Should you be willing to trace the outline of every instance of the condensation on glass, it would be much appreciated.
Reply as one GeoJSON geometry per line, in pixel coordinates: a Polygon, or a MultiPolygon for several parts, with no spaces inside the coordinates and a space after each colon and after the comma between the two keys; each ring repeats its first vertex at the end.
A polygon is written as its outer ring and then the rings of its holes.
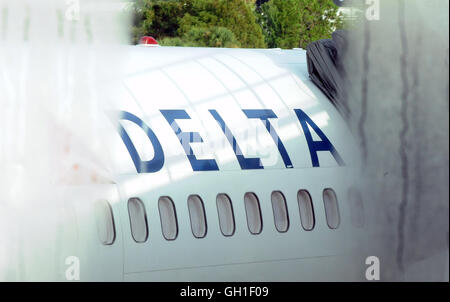
{"type": "Polygon", "coordinates": [[[128,210],[130,223],[131,233],[134,240],[139,243],[142,243],[146,241],[148,237],[148,226],[146,212],[144,204],[139,198],[130,198],[128,202],[128,210]]]}
{"type": "Polygon", "coordinates": [[[249,192],[244,195],[244,199],[247,221],[248,228],[250,232],[250,233],[256,235],[256,234],[260,234],[262,230],[262,220],[260,206],[259,201],[257,197],[254,193],[249,192]]]}
{"type": "Polygon", "coordinates": [[[115,242],[116,233],[113,213],[110,205],[108,201],[104,200],[99,200],[95,202],[94,209],[96,219],[97,231],[100,242],[105,245],[111,245],[115,242]]]}
{"type": "Polygon", "coordinates": [[[365,222],[364,213],[364,209],[362,197],[361,193],[356,189],[355,188],[351,188],[348,193],[349,206],[350,210],[351,221],[354,226],[358,228],[360,228],[364,227],[365,222]]]}
{"type": "Polygon", "coordinates": [[[332,229],[337,229],[340,223],[340,217],[338,205],[337,197],[333,189],[329,188],[325,188],[323,192],[323,200],[324,204],[327,223],[329,228],[332,229]]]}
{"type": "Polygon", "coordinates": [[[188,207],[191,224],[192,234],[193,232],[194,237],[199,238],[205,238],[207,231],[207,225],[206,218],[203,201],[198,195],[190,195],[188,198],[188,207]]]}
{"type": "Polygon", "coordinates": [[[315,224],[315,220],[314,211],[312,200],[310,195],[308,191],[306,190],[299,190],[297,194],[297,197],[299,208],[301,224],[304,230],[310,231],[314,229],[315,224]]]}
{"type": "Polygon", "coordinates": [[[175,207],[173,202],[171,198],[166,196],[164,196],[159,198],[158,205],[160,215],[161,225],[163,235],[166,240],[173,240],[177,238],[178,232],[178,226],[175,207]]]}
{"type": "Polygon", "coordinates": [[[222,193],[217,195],[216,200],[220,229],[224,236],[232,236],[235,231],[235,222],[233,208],[231,200],[228,195],[222,193]]]}
{"type": "Polygon", "coordinates": [[[285,196],[279,191],[275,191],[271,193],[272,210],[273,208],[274,220],[275,226],[278,232],[285,232],[288,230],[289,226],[289,218],[288,213],[285,196]]]}

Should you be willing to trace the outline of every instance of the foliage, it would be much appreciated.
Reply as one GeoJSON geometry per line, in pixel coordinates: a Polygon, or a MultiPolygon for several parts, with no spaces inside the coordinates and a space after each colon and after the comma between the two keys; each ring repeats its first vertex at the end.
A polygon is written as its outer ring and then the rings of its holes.
{"type": "Polygon", "coordinates": [[[273,0],[262,5],[258,11],[258,20],[262,28],[265,35],[265,40],[269,47],[274,48],[278,47],[283,48],[290,48],[297,47],[298,45],[300,34],[300,4],[298,0],[273,0]]]}
{"type": "Polygon", "coordinates": [[[167,36],[172,37],[176,35],[176,31],[178,27],[178,21],[183,15],[183,1],[143,0],[137,0],[134,6],[132,6],[132,13],[133,17],[132,22],[132,42],[136,44],[140,37],[144,35],[151,35],[157,38],[167,36]]]}
{"type": "Polygon", "coordinates": [[[254,1],[250,0],[184,0],[180,1],[174,0],[138,0],[135,5],[133,13],[134,17],[132,30],[133,40],[135,44],[141,35],[151,35],[169,45],[178,44],[182,41],[190,45],[202,46],[237,47],[244,47],[261,48],[266,47],[261,29],[257,22],[254,12],[254,1]],[[208,36],[213,40],[208,42],[208,36]]]}
{"type": "Polygon", "coordinates": [[[300,47],[305,48],[308,43],[320,39],[329,38],[334,30],[341,27],[343,20],[332,0],[272,0],[265,3],[256,9],[255,0],[136,0],[135,4],[132,9],[133,21],[131,30],[132,42],[136,44],[140,36],[150,35],[156,38],[163,45],[186,46],[223,47],[238,47],[255,48],[274,47],[287,48],[300,47]]]}
{"type": "Polygon", "coordinates": [[[181,37],[167,38],[163,38],[160,42],[161,45],[166,46],[179,46],[202,47],[224,47],[231,48],[240,47],[240,44],[237,40],[233,32],[226,28],[222,27],[212,27],[208,28],[204,27],[197,27],[193,26],[181,37]]]}
{"type": "Polygon", "coordinates": [[[330,0],[272,0],[261,5],[257,11],[258,21],[263,29],[265,40],[269,47],[291,48],[296,47],[306,48],[309,43],[316,40],[330,38],[332,32],[338,28],[341,28],[343,23],[343,16],[338,13],[338,7],[330,0]]]}

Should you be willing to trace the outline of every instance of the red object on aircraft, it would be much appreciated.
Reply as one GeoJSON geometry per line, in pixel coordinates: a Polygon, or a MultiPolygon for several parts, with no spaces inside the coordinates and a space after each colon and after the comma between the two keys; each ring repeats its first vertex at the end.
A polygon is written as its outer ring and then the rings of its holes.
{"type": "Polygon", "coordinates": [[[140,38],[139,43],[141,45],[158,46],[159,46],[158,42],[153,37],[149,36],[144,36],[140,38]]]}

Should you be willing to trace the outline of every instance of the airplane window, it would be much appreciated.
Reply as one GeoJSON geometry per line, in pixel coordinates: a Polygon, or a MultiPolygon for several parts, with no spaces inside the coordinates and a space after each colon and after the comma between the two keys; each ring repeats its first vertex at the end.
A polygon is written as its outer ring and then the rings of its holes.
{"type": "Polygon", "coordinates": [[[202,199],[197,195],[192,195],[188,197],[188,206],[191,224],[191,227],[194,237],[201,238],[205,237],[207,231],[207,227],[205,214],[204,205],[202,199]]]}
{"type": "Polygon", "coordinates": [[[175,240],[178,234],[178,229],[176,213],[174,204],[172,200],[168,197],[160,197],[158,203],[159,210],[162,230],[163,235],[166,240],[175,240]]]}
{"type": "Polygon", "coordinates": [[[311,197],[308,191],[306,190],[299,190],[297,196],[299,206],[300,218],[302,226],[305,230],[309,231],[313,229],[315,225],[314,209],[313,206],[311,197]]]}
{"type": "Polygon", "coordinates": [[[116,237],[114,219],[111,206],[106,200],[100,200],[95,203],[94,208],[96,219],[98,237],[99,237],[101,243],[105,245],[112,245],[114,242],[116,237]]]}
{"type": "Polygon", "coordinates": [[[279,191],[274,191],[271,195],[272,206],[274,215],[274,220],[276,229],[280,232],[285,232],[288,230],[289,226],[289,220],[286,202],[284,195],[279,191]]]}
{"type": "Polygon", "coordinates": [[[130,198],[128,202],[128,210],[130,222],[131,232],[133,238],[136,242],[141,243],[146,241],[148,236],[148,230],[146,213],[144,203],[138,198],[130,198]]]}
{"type": "Polygon", "coordinates": [[[323,198],[325,209],[327,223],[330,229],[337,229],[340,223],[340,219],[338,206],[336,194],[335,194],[334,190],[328,188],[323,191],[323,198]]]}
{"type": "Polygon", "coordinates": [[[359,191],[353,188],[351,189],[350,189],[348,194],[350,209],[350,214],[352,223],[355,227],[362,228],[364,225],[364,209],[363,204],[362,197],[359,191]]]}
{"type": "Polygon", "coordinates": [[[232,236],[235,231],[235,223],[233,209],[231,201],[229,197],[225,194],[218,194],[216,200],[217,207],[220,227],[221,231],[224,236],[232,236]]]}
{"type": "Polygon", "coordinates": [[[260,207],[258,198],[257,197],[254,193],[246,193],[244,197],[245,209],[246,210],[247,222],[250,233],[255,235],[261,233],[262,229],[262,220],[260,207]]]}

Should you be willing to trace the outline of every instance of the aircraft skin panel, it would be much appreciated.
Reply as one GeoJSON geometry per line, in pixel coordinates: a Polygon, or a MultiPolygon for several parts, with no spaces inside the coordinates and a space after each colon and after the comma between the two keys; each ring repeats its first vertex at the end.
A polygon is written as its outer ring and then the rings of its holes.
{"type": "Polygon", "coordinates": [[[338,256],[320,257],[297,259],[288,259],[271,262],[241,263],[202,267],[185,267],[174,270],[167,270],[125,274],[124,281],[129,282],[140,282],[144,281],[157,282],[199,282],[203,281],[214,282],[332,282],[338,280],[342,282],[354,282],[361,281],[361,277],[364,273],[358,263],[364,262],[364,259],[359,259],[353,255],[348,255],[344,256],[338,256]],[[347,267],[343,274],[342,265],[347,267]]]}
{"type": "MultiPolygon", "coordinates": [[[[302,129],[294,110],[301,109],[316,123],[340,152],[346,165],[358,165],[358,154],[351,142],[353,138],[341,115],[322,93],[308,80],[304,78],[306,65],[296,64],[293,72],[287,63],[279,64],[272,58],[278,58],[271,52],[284,53],[278,50],[266,50],[267,56],[263,50],[224,50],[194,49],[182,52],[177,48],[160,48],[144,49],[135,47],[136,56],[130,55],[129,61],[142,61],[137,72],[130,71],[123,82],[124,89],[133,100],[133,104],[117,104],[114,109],[128,112],[140,118],[154,131],[164,149],[165,163],[163,170],[170,169],[171,165],[187,164],[186,156],[171,126],[164,118],[159,110],[184,110],[189,118],[176,120],[177,125],[185,132],[198,132],[205,143],[192,143],[191,146],[197,158],[215,158],[218,163],[220,171],[229,169],[242,170],[236,162],[232,148],[209,110],[215,110],[236,140],[244,156],[260,156],[265,169],[284,167],[277,148],[261,120],[256,118],[250,119],[244,114],[243,109],[271,109],[277,118],[269,119],[271,125],[285,146],[295,168],[304,168],[311,167],[311,160],[308,155],[308,147],[304,138],[302,129]],[[243,61],[251,55],[257,59],[243,61]],[[141,56],[144,50],[147,54],[146,60],[141,56]],[[157,62],[166,62],[167,66],[162,66],[157,62]],[[207,65],[208,60],[216,63],[207,65]]],[[[122,149],[113,160],[117,174],[135,173],[136,171],[119,137],[114,135],[110,144],[122,149]]],[[[336,166],[336,161],[326,152],[319,152],[320,167],[336,166]]],[[[304,52],[298,51],[299,62],[304,59],[304,52]]],[[[316,133],[311,131],[313,138],[316,133]]]]}
{"type": "MultiPolygon", "coordinates": [[[[123,69],[99,84],[97,94],[103,112],[89,120],[98,126],[104,153],[100,153],[102,174],[98,175],[89,169],[76,173],[79,166],[75,160],[69,174],[49,198],[57,203],[63,200],[65,209],[40,208],[39,212],[56,218],[45,223],[55,232],[41,233],[39,224],[34,221],[24,222],[25,227],[16,230],[34,234],[32,240],[24,243],[26,254],[14,253],[11,267],[23,267],[16,273],[7,273],[6,280],[67,280],[73,268],[79,265],[81,281],[274,281],[363,280],[363,262],[357,260],[363,229],[353,227],[348,195],[360,162],[359,152],[344,118],[325,96],[308,80],[305,50],[270,50],[151,47],[124,47],[123,69]],[[231,199],[235,228],[232,236],[224,236],[220,228],[216,198],[218,194],[225,194],[231,199]],[[188,197],[197,194],[203,203],[206,220],[206,235],[197,239],[192,231],[188,197]],[[314,212],[314,227],[306,231],[301,222],[298,198],[299,189],[309,192],[314,212]],[[286,232],[277,231],[271,195],[279,191],[285,199],[289,224],[286,232]],[[134,237],[130,217],[142,217],[144,210],[146,234],[134,237]],[[174,233],[172,224],[162,225],[161,214],[177,221],[176,238],[165,237],[162,230],[174,233]],[[324,189],[332,189],[338,200],[330,210],[324,202],[324,189]],[[338,217],[338,228],[331,228],[327,216],[332,210],[338,217]],[[129,212],[128,201],[136,197],[143,203],[136,203],[133,216],[129,212]],[[160,213],[159,200],[163,196],[171,200],[160,213]],[[259,207],[252,200],[245,202],[247,192],[257,196],[259,207]],[[39,245],[45,253],[33,253],[32,245],[39,245]],[[261,217],[262,231],[250,232],[258,228],[258,209],[261,217]],[[84,174],[92,182],[82,183],[84,174]],[[246,216],[256,220],[249,224],[246,216]],[[171,206],[177,214],[171,216],[171,206]]],[[[86,167],[95,163],[83,162],[86,167]]]]}
{"type": "MultiPolygon", "coordinates": [[[[237,172],[224,172],[219,177],[202,176],[195,178],[187,178],[166,186],[138,193],[126,190],[125,179],[122,195],[137,197],[144,201],[147,211],[149,226],[149,235],[148,242],[142,244],[133,242],[128,224],[124,224],[125,268],[125,273],[170,269],[186,266],[190,267],[249,262],[321,256],[330,256],[349,252],[351,245],[348,233],[352,232],[349,216],[349,210],[345,198],[339,199],[339,208],[342,222],[337,230],[330,230],[327,225],[322,197],[322,189],[332,187],[338,196],[347,196],[346,184],[335,180],[345,178],[345,171],[326,171],[329,176],[325,177],[310,169],[307,177],[297,177],[295,169],[285,172],[285,178],[278,178],[279,171],[268,171],[264,174],[256,175],[247,174],[245,185],[237,172]],[[177,212],[179,233],[175,241],[166,241],[161,232],[157,201],[160,196],[171,196],[177,212]],[[191,230],[187,205],[187,197],[192,194],[198,194],[204,202],[208,229],[206,237],[199,239],[193,237],[191,230]],[[216,204],[216,195],[224,192],[230,197],[234,210],[236,229],[234,235],[230,237],[223,236],[220,230],[216,204]],[[253,235],[248,231],[244,201],[245,192],[252,192],[256,194],[260,202],[263,227],[261,234],[253,235]],[[270,197],[273,191],[281,191],[286,199],[290,224],[287,233],[280,233],[276,230],[270,197]],[[301,225],[297,195],[299,189],[308,190],[314,203],[315,225],[313,231],[305,231],[301,225]],[[316,177],[321,177],[321,184],[317,183],[316,177]]],[[[122,203],[122,211],[126,215],[126,203],[122,203]]]]}
{"type": "MultiPolygon", "coordinates": [[[[121,200],[117,207],[121,221],[124,249],[124,262],[123,271],[125,280],[140,281],[211,280],[213,274],[219,280],[332,280],[345,272],[342,257],[349,258],[355,248],[352,240],[359,232],[350,223],[347,199],[349,189],[354,181],[351,171],[359,166],[359,156],[352,136],[342,116],[323,94],[308,80],[304,50],[274,50],[155,48],[134,47],[130,53],[126,78],[122,82],[123,89],[134,104],[116,103],[113,110],[128,112],[142,120],[153,132],[158,139],[164,154],[164,164],[157,171],[137,173],[135,164],[117,132],[109,138],[118,151],[111,157],[115,166],[115,181],[119,189],[121,200]],[[141,199],[145,206],[148,223],[148,240],[138,244],[132,239],[127,206],[128,199],[133,197],[141,199]],[[179,233],[175,240],[166,240],[162,234],[158,200],[162,196],[170,197],[175,207],[179,233]],[[204,204],[208,232],[204,238],[194,238],[191,229],[187,199],[192,194],[199,195],[204,204]],[[218,193],[226,193],[232,201],[236,229],[232,237],[223,236],[219,226],[216,199],[218,193]],[[247,192],[255,193],[259,200],[262,219],[262,232],[257,235],[250,234],[247,224],[244,197],[247,192]],[[288,232],[280,233],[275,228],[271,197],[272,191],[281,191],[286,198],[289,220],[288,232]],[[310,193],[314,209],[315,225],[313,230],[305,231],[301,226],[297,192],[303,189],[310,193]],[[341,223],[337,229],[328,228],[322,191],[331,187],[337,195],[341,223]],[[321,141],[325,135],[339,155],[327,151],[317,151],[316,163],[312,157],[304,127],[308,127],[311,141],[321,141]],[[176,131],[199,135],[202,141],[180,142],[180,133],[176,131]],[[265,119],[251,117],[262,110],[271,110],[272,117],[265,119]],[[298,109],[309,117],[311,123],[300,124],[298,109]],[[274,139],[274,132],[283,146],[285,156],[274,139]],[[332,263],[335,272],[325,273],[332,263]],[[194,164],[188,157],[186,152],[195,156],[194,164]],[[250,165],[248,159],[260,159],[250,165]],[[273,131],[267,131],[267,120],[273,131]],[[195,162],[203,161],[196,169],[195,162]],[[236,152],[236,144],[241,152],[236,152]]],[[[127,130],[141,160],[151,160],[157,152],[138,126],[123,120],[119,123],[127,130]]],[[[347,275],[341,278],[351,280],[364,277],[358,270],[347,269],[347,275]]]]}

